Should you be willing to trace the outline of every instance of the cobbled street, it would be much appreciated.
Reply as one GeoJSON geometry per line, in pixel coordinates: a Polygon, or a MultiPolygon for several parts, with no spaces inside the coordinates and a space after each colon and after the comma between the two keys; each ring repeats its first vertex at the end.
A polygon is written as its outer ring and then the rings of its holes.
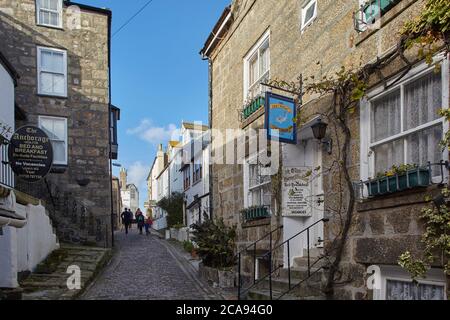
{"type": "Polygon", "coordinates": [[[80,299],[85,300],[191,300],[221,299],[206,286],[199,281],[196,274],[189,269],[190,263],[170,244],[155,235],[139,235],[135,226],[127,237],[122,231],[115,234],[115,253],[111,262],[80,299]]]}

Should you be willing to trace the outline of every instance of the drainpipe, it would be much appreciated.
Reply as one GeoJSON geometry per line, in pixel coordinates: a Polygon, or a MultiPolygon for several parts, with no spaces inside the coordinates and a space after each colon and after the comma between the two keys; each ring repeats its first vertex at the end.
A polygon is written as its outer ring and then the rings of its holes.
{"type": "Polygon", "coordinates": [[[213,91],[212,87],[213,75],[213,64],[211,58],[206,58],[203,60],[208,60],[208,117],[210,133],[210,143],[209,158],[210,162],[209,167],[209,207],[210,219],[213,219],[213,213],[214,209],[213,202],[213,173],[211,159],[212,159],[211,154],[213,149],[212,146],[212,130],[213,126],[212,115],[212,107],[213,91]]]}
{"type": "Polygon", "coordinates": [[[110,200],[111,218],[110,216],[111,222],[111,247],[114,247],[114,218],[113,187],[112,176],[113,178],[112,167],[112,144],[111,127],[112,125],[111,120],[111,116],[112,108],[111,110],[112,96],[112,92],[111,85],[112,87],[111,74],[111,38],[112,16],[111,12],[108,16],[108,58],[109,88],[109,92],[108,115],[108,122],[109,128],[108,126],[109,148],[109,167],[110,175],[109,179],[110,189],[110,200]]]}

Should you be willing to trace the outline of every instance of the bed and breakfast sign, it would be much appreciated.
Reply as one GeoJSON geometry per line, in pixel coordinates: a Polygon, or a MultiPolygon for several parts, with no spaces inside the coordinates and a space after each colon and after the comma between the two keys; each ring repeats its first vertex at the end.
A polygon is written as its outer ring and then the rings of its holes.
{"type": "Polygon", "coordinates": [[[282,208],[283,216],[292,217],[311,217],[313,212],[312,209],[313,199],[312,184],[312,180],[311,176],[312,168],[302,167],[284,167],[283,171],[282,192],[283,204],[282,208]]]}

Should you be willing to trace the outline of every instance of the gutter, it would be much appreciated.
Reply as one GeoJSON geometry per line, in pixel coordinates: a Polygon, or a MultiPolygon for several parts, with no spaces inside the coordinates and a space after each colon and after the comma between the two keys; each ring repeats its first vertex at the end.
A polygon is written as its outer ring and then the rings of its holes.
{"type": "Polygon", "coordinates": [[[216,33],[215,33],[213,38],[212,40],[206,49],[202,50],[201,53],[203,58],[207,58],[208,56],[208,52],[214,44],[219,37],[222,31],[228,23],[230,20],[232,16],[232,14],[231,10],[229,8],[230,11],[229,11],[225,19],[220,26],[220,27],[216,33]]]}

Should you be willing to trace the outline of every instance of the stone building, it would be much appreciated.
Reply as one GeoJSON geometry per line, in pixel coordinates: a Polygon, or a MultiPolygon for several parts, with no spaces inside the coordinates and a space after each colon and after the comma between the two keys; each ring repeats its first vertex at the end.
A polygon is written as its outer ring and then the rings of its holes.
{"type": "MultiPolygon", "coordinates": [[[[264,93],[270,91],[295,98],[294,94],[261,85],[275,79],[298,84],[302,78],[306,81],[335,75],[344,66],[347,70],[368,64],[396,50],[400,36],[398,31],[405,22],[421,12],[425,1],[417,0],[385,1],[377,12],[377,1],[344,0],[339,2],[328,0],[245,1],[235,0],[223,13],[200,52],[209,62],[210,96],[210,125],[213,130],[211,192],[213,215],[224,219],[227,224],[238,226],[238,251],[242,250],[241,272],[248,278],[259,278],[267,273],[269,252],[272,259],[271,269],[279,269],[277,286],[282,288],[290,271],[310,282],[313,289],[297,288],[295,296],[319,298],[326,272],[321,269],[322,278],[304,276],[308,253],[318,259],[323,256],[334,240],[340,227],[336,206],[345,203],[346,193],[340,189],[342,182],[333,165],[342,145],[342,135],[325,114],[332,102],[330,96],[307,94],[303,96],[296,143],[264,148],[260,151],[273,154],[279,151],[281,167],[277,175],[262,174],[263,164],[250,161],[258,154],[250,152],[248,141],[243,159],[238,157],[239,144],[228,148],[232,140],[224,140],[221,136],[228,129],[242,130],[247,136],[250,129],[263,129],[265,122],[264,93]],[[282,187],[289,179],[287,168],[310,174],[289,176],[295,182],[307,177],[302,214],[290,214],[285,205],[287,196],[282,187]],[[323,124],[329,125],[326,135],[319,137],[317,129],[324,128],[323,124]],[[247,215],[254,207],[266,209],[257,214],[247,215]],[[303,230],[311,226],[308,239],[303,230]],[[251,104],[250,113],[243,111],[251,104]],[[231,149],[236,155],[228,156],[231,149]]],[[[420,280],[419,289],[414,289],[409,275],[398,266],[398,258],[405,250],[420,252],[420,239],[423,229],[419,216],[426,194],[436,192],[448,176],[441,177],[441,165],[433,165],[427,187],[411,187],[401,192],[386,192],[380,197],[363,182],[394,165],[411,164],[427,167],[428,162],[434,164],[448,160],[448,151],[440,152],[439,142],[448,125],[437,113],[438,108],[449,106],[449,62],[442,55],[435,58],[442,68],[437,74],[412,51],[404,59],[396,58],[385,68],[371,78],[367,92],[358,109],[348,119],[351,135],[347,168],[358,189],[359,197],[340,268],[341,285],[334,288],[334,298],[349,299],[442,299],[445,295],[445,278],[441,268],[433,269],[426,280],[420,280]],[[370,291],[366,284],[368,266],[375,266],[378,288],[370,291]]],[[[252,288],[253,297],[268,297],[267,290],[252,288]]]]}
{"type": "Polygon", "coordinates": [[[113,176],[112,181],[113,207],[114,225],[114,229],[116,230],[120,228],[122,222],[121,221],[121,214],[123,211],[122,199],[121,196],[120,181],[118,178],[113,176]]]}
{"type": "Polygon", "coordinates": [[[0,49],[22,77],[18,81],[16,91],[16,104],[25,114],[25,120],[16,119],[16,127],[32,124],[43,128],[51,138],[54,151],[54,158],[52,170],[45,180],[35,184],[28,184],[18,180],[17,188],[51,204],[51,217],[61,241],[79,243],[95,243],[106,246],[111,245],[111,157],[117,157],[117,149],[112,150],[117,144],[114,128],[118,119],[117,108],[111,106],[110,67],[110,47],[111,11],[61,0],[44,1],[40,0],[0,0],[0,49]]]}
{"type": "Polygon", "coordinates": [[[131,210],[134,215],[139,207],[139,191],[136,185],[131,183],[130,185],[127,181],[127,172],[125,168],[122,168],[120,172],[120,190],[122,205],[123,210],[126,208],[131,210]]]}

